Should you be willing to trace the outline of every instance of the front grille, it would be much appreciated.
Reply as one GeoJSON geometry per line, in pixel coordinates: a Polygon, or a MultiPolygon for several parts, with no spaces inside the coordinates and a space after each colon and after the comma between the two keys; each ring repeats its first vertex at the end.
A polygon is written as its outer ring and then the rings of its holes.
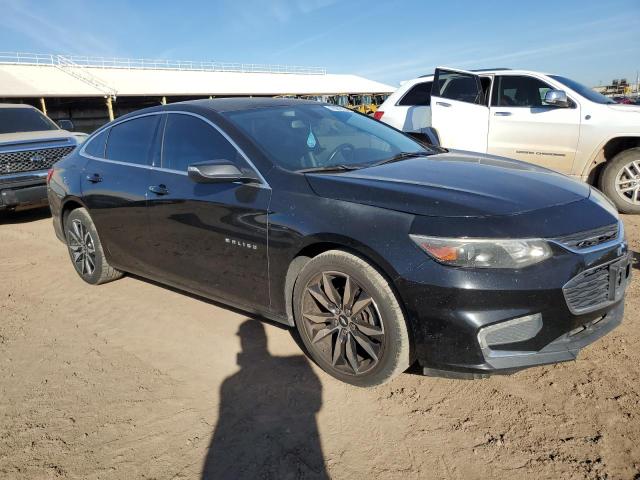
{"type": "Polygon", "coordinates": [[[631,273],[628,257],[624,258],[615,262],[592,268],[581,273],[569,281],[563,288],[565,298],[570,311],[575,314],[582,314],[602,308],[621,299],[626,287],[631,273]]]}
{"type": "Polygon", "coordinates": [[[4,174],[24,172],[47,169],[51,168],[52,165],[73,151],[76,146],[64,146],[51,148],[25,151],[5,152],[0,153],[0,175],[4,174]]]}
{"type": "Polygon", "coordinates": [[[619,231],[619,224],[614,224],[608,226],[602,227],[592,230],[581,232],[560,237],[553,239],[556,242],[572,250],[582,250],[608,242],[617,238],[619,231]]]}

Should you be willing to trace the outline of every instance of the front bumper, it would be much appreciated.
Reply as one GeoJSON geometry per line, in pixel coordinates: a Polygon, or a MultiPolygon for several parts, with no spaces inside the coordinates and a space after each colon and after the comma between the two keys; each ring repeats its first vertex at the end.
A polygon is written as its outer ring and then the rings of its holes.
{"type": "Polygon", "coordinates": [[[621,323],[624,311],[624,290],[628,282],[628,277],[613,301],[579,315],[570,310],[562,287],[581,273],[597,266],[630,262],[626,244],[620,243],[614,247],[582,255],[559,249],[551,260],[520,271],[469,270],[446,267],[430,261],[395,281],[411,323],[416,357],[424,374],[458,378],[475,378],[495,373],[510,373],[528,367],[572,360],[576,359],[580,349],[602,337],[621,323]],[[482,344],[478,336],[486,327],[506,324],[517,319],[540,314],[543,323],[530,337],[511,343],[487,346],[482,344]]]}
{"type": "Polygon", "coordinates": [[[28,172],[17,174],[0,176],[0,210],[7,209],[19,209],[34,208],[44,206],[48,204],[46,183],[47,171],[42,171],[28,172]]]}

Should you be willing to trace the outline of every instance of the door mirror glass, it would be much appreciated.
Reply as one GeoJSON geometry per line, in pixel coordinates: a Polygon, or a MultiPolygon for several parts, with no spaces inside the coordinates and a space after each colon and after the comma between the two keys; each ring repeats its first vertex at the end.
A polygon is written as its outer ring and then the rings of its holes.
{"type": "Polygon", "coordinates": [[[569,101],[565,91],[561,90],[548,90],[545,95],[544,102],[549,105],[560,107],[569,107],[569,101]]]}
{"type": "Polygon", "coordinates": [[[227,160],[222,159],[220,160],[214,160],[192,164],[188,166],[188,175],[195,183],[223,183],[240,182],[247,183],[255,181],[255,178],[245,174],[234,164],[227,160]]]}
{"type": "Polygon", "coordinates": [[[71,132],[75,131],[75,127],[73,122],[69,119],[62,119],[57,122],[59,127],[64,130],[71,131],[71,132]]]}

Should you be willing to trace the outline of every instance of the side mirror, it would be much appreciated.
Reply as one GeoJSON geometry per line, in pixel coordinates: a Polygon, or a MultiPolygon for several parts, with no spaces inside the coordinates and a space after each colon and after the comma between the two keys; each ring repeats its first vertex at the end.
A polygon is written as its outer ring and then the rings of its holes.
{"type": "Polygon", "coordinates": [[[73,132],[75,129],[74,123],[69,119],[62,119],[57,121],[58,125],[61,129],[73,132]]]}
{"type": "Polygon", "coordinates": [[[569,107],[569,101],[565,91],[561,90],[548,90],[545,95],[544,102],[549,105],[560,107],[569,107]]]}
{"type": "Polygon", "coordinates": [[[188,175],[195,183],[226,183],[239,182],[248,183],[256,181],[256,178],[245,174],[231,162],[227,160],[222,159],[220,160],[214,160],[193,164],[188,166],[188,175]]]}

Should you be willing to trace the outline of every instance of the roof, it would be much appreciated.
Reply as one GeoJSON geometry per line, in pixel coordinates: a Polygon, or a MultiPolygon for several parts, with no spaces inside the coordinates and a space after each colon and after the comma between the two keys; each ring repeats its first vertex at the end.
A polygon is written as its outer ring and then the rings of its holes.
{"type": "Polygon", "coordinates": [[[14,109],[17,108],[24,108],[26,109],[31,108],[31,109],[35,108],[30,105],[26,104],[18,104],[4,103],[0,103],[0,108],[10,108],[14,109]]]}
{"type": "Polygon", "coordinates": [[[323,103],[311,100],[278,98],[255,98],[240,97],[236,98],[204,99],[173,103],[168,106],[177,107],[184,105],[191,105],[204,107],[219,112],[225,112],[238,111],[257,108],[272,107],[283,107],[310,104],[311,105],[322,105],[323,103]]]}
{"type": "Polygon", "coordinates": [[[391,93],[395,87],[350,74],[258,73],[156,69],[100,68],[96,67],[74,66],[14,64],[0,63],[0,97],[8,98],[43,97],[102,97],[107,95],[128,96],[203,96],[266,95],[270,96],[290,94],[313,95],[344,93],[391,93]]]}
{"type": "Polygon", "coordinates": [[[131,112],[119,117],[118,120],[137,116],[148,113],[162,111],[191,111],[202,114],[207,110],[214,112],[221,113],[239,111],[269,107],[284,107],[298,105],[330,105],[335,108],[335,105],[325,103],[311,100],[281,98],[259,97],[236,97],[233,98],[201,99],[170,103],[165,105],[156,105],[131,112]]]}

